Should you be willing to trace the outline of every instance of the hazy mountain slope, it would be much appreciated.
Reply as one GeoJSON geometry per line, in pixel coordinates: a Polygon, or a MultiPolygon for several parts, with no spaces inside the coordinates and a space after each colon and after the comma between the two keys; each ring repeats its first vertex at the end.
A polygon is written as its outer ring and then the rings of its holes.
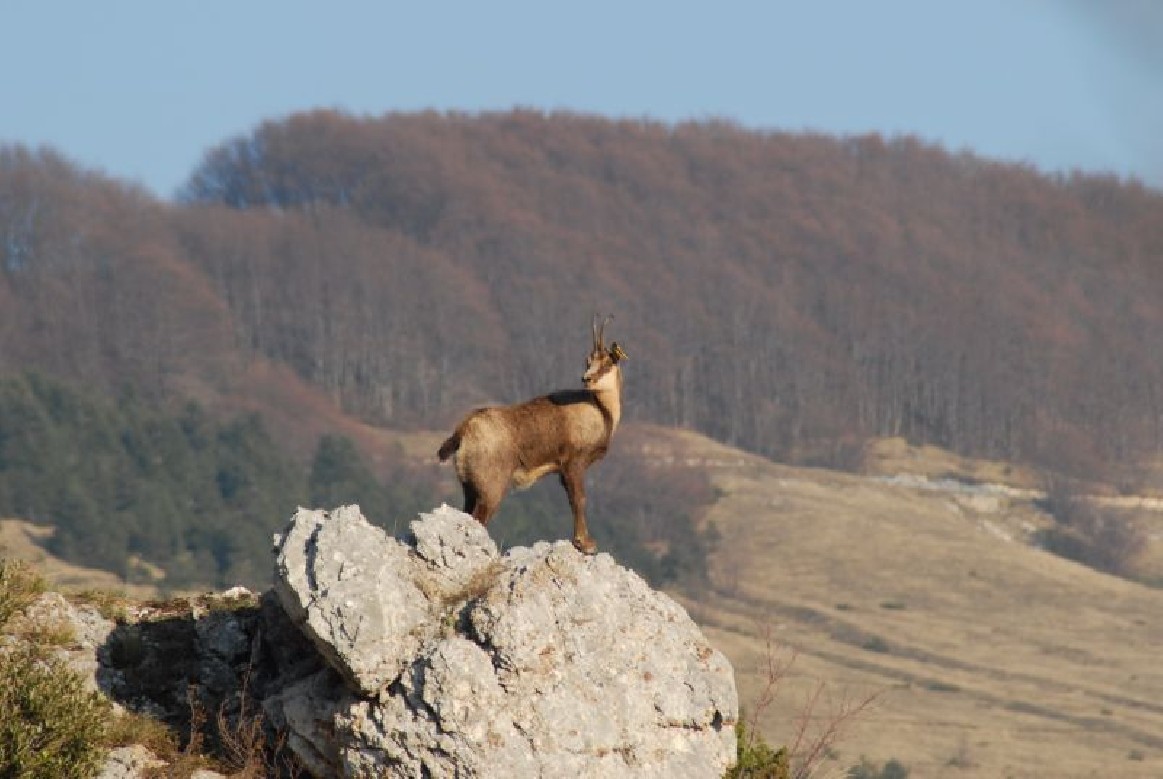
{"type": "Polygon", "coordinates": [[[616,313],[615,332],[632,356],[626,413],[634,419],[693,427],[723,441],[790,461],[843,463],[867,434],[900,435],[970,453],[1086,472],[1112,461],[1133,462],[1163,445],[1163,195],[1101,176],[1055,178],[902,139],[846,138],[754,132],[720,122],[666,125],[563,114],[421,114],[358,118],[321,110],[269,123],[210,152],[192,176],[180,204],[160,204],[138,190],[75,168],[54,152],[0,148],[0,371],[35,368],[112,393],[131,387],[151,399],[244,395],[239,379],[257,357],[277,361],[365,421],[407,428],[444,426],[474,403],[518,399],[575,381],[594,311],[616,313]]]}
{"type": "Polygon", "coordinates": [[[229,265],[219,247],[208,262],[248,338],[364,413],[391,421],[433,420],[466,397],[519,397],[573,373],[591,312],[611,310],[635,361],[636,418],[698,428],[716,438],[786,459],[836,459],[838,443],[871,434],[897,435],[1006,459],[1033,459],[1079,470],[1158,448],[1163,310],[1158,306],[1163,252],[1163,195],[1098,177],[1046,178],[1026,168],[947,153],[911,139],[849,138],[750,132],[725,123],[659,124],[521,111],[486,115],[424,114],[360,118],[320,111],[269,123],[212,151],[189,181],[186,202],[224,204],[249,216],[258,233],[267,222],[302,235],[272,266],[255,246],[229,265]],[[289,310],[323,323],[292,338],[277,313],[289,310]],[[304,214],[310,230],[287,218],[304,214]]]}
{"type": "Polygon", "coordinates": [[[838,766],[848,766],[863,754],[880,761],[898,757],[919,776],[1043,777],[1150,776],[1163,770],[1163,677],[1158,672],[1158,649],[1163,643],[1163,591],[1107,576],[1030,547],[1021,538],[1030,523],[1045,521],[1027,501],[983,494],[907,488],[864,477],[780,466],[713,443],[693,434],[661,431],[642,456],[709,468],[722,495],[708,514],[724,538],[711,562],[711,588],[682,598],[736,667],[745,706],[752,704],[761,685],[765,635],[770,635],[785,660],[793,650],[799,654],[774,704],[760,721],[774,744],[790,740],[795,716],[818,680],[828,687],[816,714],[827,716],[842,701],[881,691],[877,704],[840,740],[838,766]]]}

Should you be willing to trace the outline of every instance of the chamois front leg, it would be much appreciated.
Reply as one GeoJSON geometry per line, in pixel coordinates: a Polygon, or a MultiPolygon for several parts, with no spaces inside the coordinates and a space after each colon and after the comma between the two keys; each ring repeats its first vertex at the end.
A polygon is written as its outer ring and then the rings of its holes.
{"type": "Polygon", "coordinates": [[[574,527],[572,542],[576,549],[584,554],[591,555],[597,551],[597,545],[589,535],[585,515],[586,499],[584,485],[585,467],[576,463],[570,463],[561,470],[561,481],[567,493],[573,516],[574,527]]]}

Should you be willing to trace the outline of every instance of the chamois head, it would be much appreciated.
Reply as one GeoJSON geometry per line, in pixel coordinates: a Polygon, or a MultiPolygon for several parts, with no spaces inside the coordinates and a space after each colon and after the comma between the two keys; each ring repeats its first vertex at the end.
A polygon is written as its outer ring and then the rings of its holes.
{"type": "Polygon", "coordinates": [[[582,378],[584,384],[588,387],[592,388],[620,361],[627,358],[627,354],[615,340],[608,349],[604,344],[604,329],[606,325],[613,317],[607,316],[599,322],[596,314],[592,322],[593,348],[587,359],[585,372],[582,378]]]}

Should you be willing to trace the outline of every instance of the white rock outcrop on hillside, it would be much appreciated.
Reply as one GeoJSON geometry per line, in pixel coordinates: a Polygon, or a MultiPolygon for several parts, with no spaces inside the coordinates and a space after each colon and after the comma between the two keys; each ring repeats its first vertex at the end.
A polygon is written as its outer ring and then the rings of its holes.
{"type": "Polygon", "coordinates": [[[410,536],[398,541],[367,522],[354,505],[328,512],[300,510],[276,542],[276,593],[286,612],[331,666],[268,697],[263,704],[271,718],[290,732],[288,743],[316,774],[331,776],[534,777],[721,776],[734,757],[737,698],[732,669],[677,603],[604,554],[586,558],[565,541],[515,548],[501,555],[485,530],[470,517],[446,505],[412,523],[410,536]]]}

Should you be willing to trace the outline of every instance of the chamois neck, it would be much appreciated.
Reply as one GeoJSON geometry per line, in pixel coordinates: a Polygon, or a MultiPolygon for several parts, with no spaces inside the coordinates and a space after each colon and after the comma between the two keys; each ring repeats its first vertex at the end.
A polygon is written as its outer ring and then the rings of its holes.
{"type": "Polygon", "coordinates": [[[621,404],[622,376],[619,368],[615,366],[597,380],[590,388],[597,402],[601,405],[608,415],[611,423],[611,433],[617,427],[620,420],[621,410],[621,404]]]}

